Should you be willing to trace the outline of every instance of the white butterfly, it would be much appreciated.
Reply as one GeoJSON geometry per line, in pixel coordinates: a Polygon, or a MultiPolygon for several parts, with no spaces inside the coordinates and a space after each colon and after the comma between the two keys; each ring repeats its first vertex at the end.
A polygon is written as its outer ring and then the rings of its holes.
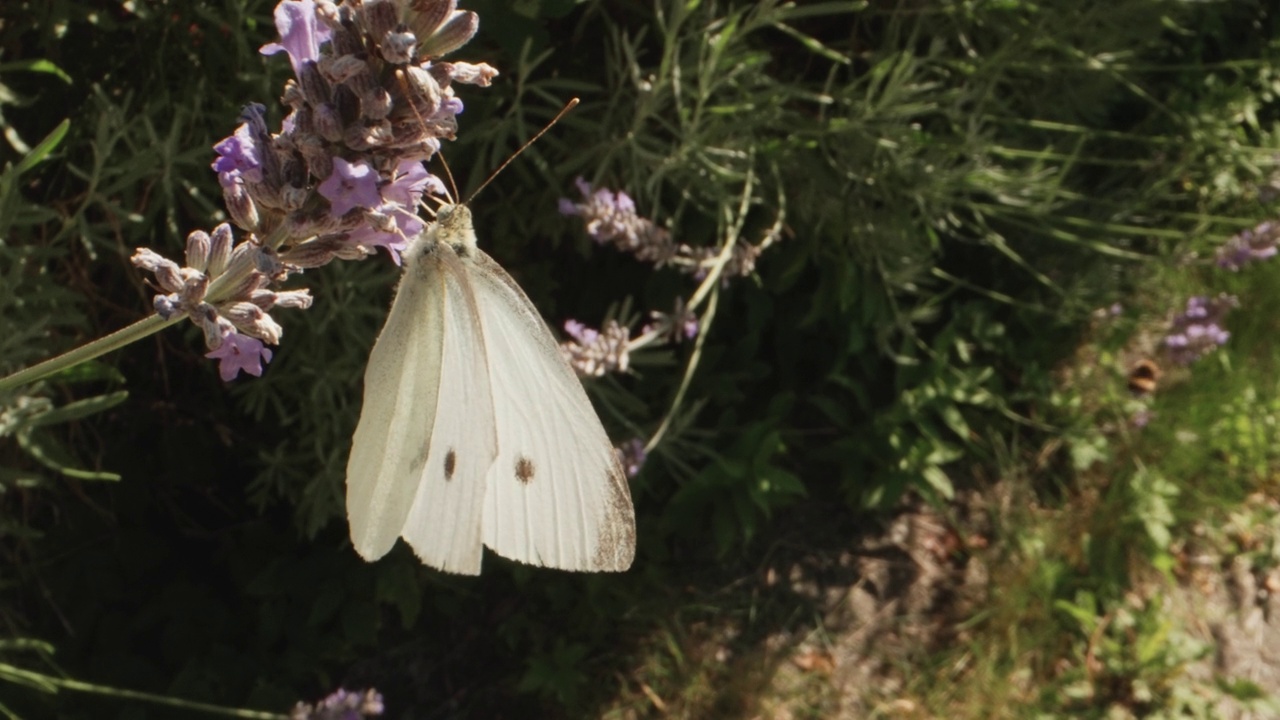
{"type": "Polygon", "coordinates": [[[354,549],[368,562],[383,556],[403,536],[424,563],[451,572],[479,575],[484,544],[503,556],[526,563],[579,571],[621,571],[631,566],[635,543],[634,515],[625,473],[578,379],[539,313],[513,279],[477,245],[469,209],[462,205],[444,205],[430,228],[412,241],[404,255],[404,272],[388,317],[372,351],[365,375],[364,401],[347,468],[347,510],[354,549]]]}

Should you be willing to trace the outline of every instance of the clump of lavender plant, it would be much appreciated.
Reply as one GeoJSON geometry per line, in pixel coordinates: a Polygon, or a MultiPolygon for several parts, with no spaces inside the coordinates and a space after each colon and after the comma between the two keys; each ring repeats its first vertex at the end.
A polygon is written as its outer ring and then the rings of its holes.
{"type": "Polygon", "coordinates": [[[1277,255],[1277,244],[1280,240],[1280,223],[1266,221],[1251,229],[1245,230],[1231,237],[1216,250],[1216,262],[1219,267],[1236,272],[1249,263],[1268,259],[1277,255]]]}
{"type": "Polygon", "coordinates": [[[1231,334],[1221,326],[1226,314],[1240,303],[1237,298],[1224,293],[1214,298],[1196,296],[1189,299],[1184,312],[1175,317],[1170,330],[1164,341],[1165,349],[1173,362],[1182,365],[1188,365],[1226,343],[1231,334]]]}
{"type": "Polygon", "coordinates": [[[219,225],[210,235],[198,230],[188,237],[185,267],[141,247],[131,260],[153,274],[164,292],[153,300],[157,315],[166,320],[185,316],[203,329],[209,357],[220,361],[221,378],[231,380],[241,371],[258,376],[273,354],[266,346],[278,344],[283,330],[269,314],[276,307],[305,309],[312,303],[307,290],[271,291],[290,276],[341,259],[363,259],[383,247],[397,264],[408,239],[425,229],[416,208],[425,193],[444,194],[443,184],[422,166],[439,150],[441,139],[454,139],[462,103],[454,95],[454,82],[487,86],[498,71],[488,65],[438,60],[467,42],[479,28],[476,13],[456,10],[456,0],[282,0],[274,11],[281,42],[263,46],[263,54],[287,53],[295,74],[286,84],[282,100],[291,110],[276,133],[269,132],[263,105],[247,106],[235,133],[214,146],[218,156],[214,163],[230,218],[246,235],[235,245],[230,224],[219,225]]]}
{"type": "Polygon", "coordinates": [[[297,703],[290,713],[289,720],[357,720],[361,718],[380,716],[384,711],[383,698],[376,690],[372,689],[361,692],[351,692],[340,689],[313,705],[301,702],[297,703]]]}

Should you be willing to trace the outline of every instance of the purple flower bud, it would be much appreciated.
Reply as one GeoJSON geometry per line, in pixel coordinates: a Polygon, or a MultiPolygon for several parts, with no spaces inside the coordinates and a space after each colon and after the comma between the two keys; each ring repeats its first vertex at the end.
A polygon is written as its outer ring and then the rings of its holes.
{"type": "Polygon", "coordinates": [[[137,248],[131,259],[133,265],[154,274],[158,283],[167,293],[177,293],[181,291],[184,283],[177,264],[146,248],[137,248]]]}
{"type": "Polygon", "coordinates": [[[304,288],[299,290],[282,291],[271,293],[272,298],[272,303],[263,309],[271,309],[271,307],[277,307],[295,309],[305,309],[310,308],[313,302],[313,298],[310,294],[309,290],[304,288]]]}
{"type": "Polygon", "coordinates": [[[221,314],[225,317],[242,333],[262,340],[273,345],[278,345],[283,331],[282,327],[267,313],[257,305],[251,302],[233,302],[220,307],[221,314]]]}
{"type": "Polygon", "coordinates": [[[228,182],[222,182],[224,202],[230,216],[238,227],[251,232],[258,229],[260,218],[257,208],[242,180],[226,175],[228,182]]]}
{"type": "Polygon", "coordinates": [[[314,60],[302,63],[298,79],[298,84],[302,91],[304,100],[313,107],[328,103],[333,95],[329,83],[323,78],[314,60]]]}
{"type": "MultiPolygon", "coordinates": [[[[287,251],[281,256],[281,260],[287,265],[304,269],[311,269],[324,266],[336,258],[341,256],[339,250],[349,246],[345,236],[329,236],[300,243],[287,251]]],[[[367,253],[360,252],[358,256],[359,260],[367,257],[367,253]]]]}
{"type": "Polygon", "coordinates": [[[378,41],[380,45],[385,43],[387,35],[395,33],[400,23],[398,10],[395,3],[385,0],[365,0],[358,8],[360,18],[368,35],[378,41]]]}
{"type": "Polygon", "coordinates": [[[170,319],[181,312],[178,306],[177,295],[156,295],[153,299],[153,307],[158,315],[162,318],[166,320],[170,319]]]}
{"type": "Polygon", "coordinates": [[[392,32],[384,35],[379,45],[380,52],[384,60],[393,65],[406,65],[413,59],[413,53],[417,46],[417,38],[412,32],[392,32]]]}
{"type": "Polygon", "coordinates": [[[485,63],[474,64],[459,62],[450,63],[451,69],[451,76],[454,81],[465,84],[470,84],[485,87],[490,86],[492,79],[499,74],[497,70],[485,63]]]}
{"type": "Polygon", "coordinates": [[[235,332],[234,326],[227,320],[221,317],[213,306],[206,303],[202,303],[190,313],[191,319],[199,325],[204,335],[206,347],[215,350],[221,346],[225,337],[235,332]]]}
{"type": "Polygon", "coordinates": [[[420,56],[426,58],[437,58],[447,54],[467,43],[478,32],[479,18],[476,13],[467,11],[453,11],[442,23],[429,29],[422,27],[434,17],[436,13],[419,15],[422,21],[410,24],[419,38],[424,38],[418,50],[420,56]]]}
{"type": "Polygon", "coordinates": [[[185,257],[187,266],[199,271],[207,270],[211,245],[210,235],[202,230],[197,230],[188,234],[185,257]]]}
{"type": "Polygon", "coordinates": [[[207,270],[211,277],[217,277],[225,271],[231,255],[233,240],[233,233],[229,224],[223,223],[215,227],[211,235],[211,242],[210,255],[207,270]]]}

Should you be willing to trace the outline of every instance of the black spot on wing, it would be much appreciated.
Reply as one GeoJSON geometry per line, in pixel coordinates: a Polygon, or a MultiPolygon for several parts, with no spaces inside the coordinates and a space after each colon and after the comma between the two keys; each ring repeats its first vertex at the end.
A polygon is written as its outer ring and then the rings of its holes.
{"type": "Polygon", "coordinates": [[[522,456],[517,459],[515,466],[515,476],[517,480],[526,485],[530,483],[534,476],[535,468],[532,460],[526,457],[522,456]]]}
{"type": "Polygon", "coordinates": [[[450,448],[447,453],[444,462],[445,481],[451,480],[456,469],[456,462],[457,458],[454,449],[450,448]]]}

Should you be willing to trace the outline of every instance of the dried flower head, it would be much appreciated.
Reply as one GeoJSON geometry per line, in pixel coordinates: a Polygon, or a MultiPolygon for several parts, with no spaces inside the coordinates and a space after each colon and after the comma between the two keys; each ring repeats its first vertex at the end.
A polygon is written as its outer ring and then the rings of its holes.
{"type": "Polygon", "coordinates": [[[489,65],[442,61],[438,58],[465,44],[478,30],[476,13],[457,10],[456,0],[282,0],[273,14],[281,41],[263,46],[262,54],[286,53],[294,72],[281,97],[290,110],[277,133],[269,131],[264,105],[247,105],[235,132],[214,146],[217,156],[212,165],[221,185],[229,217],[248,236],[233,248],[230,225],[222,224],[211,234],[196,232],[189,236],[185,267],[144,248],[134,253],[133,264],[152,273],[163,292],[154,299],[155,309],[164,319],[184,315],[203,328],[211,358],[218,359],[223,380],[233,379],[241,370],[259,376],[283,330],[268,313],[274,307],[307,308],[311,301],[305,290],[275,292],[270,289],[292,275],[337,260],[363,259],[383,247],[397,264],[408,241],[426,227],[416,210],[425,194],[444,195],[444,185],[422,165],[438,151],[442,139],[454,139],[462,103],[454,94],[454,84],[488,85],[498,72],[489,65]]]}
{"type": "Polygon", "coordinates": [[[1164,340],[1164,346],[1172,362],[1181,365],[1188,365],[1226,343],[1231,334],[1222,327],[1225,317],[1231,309],[1238,306],[1238,299],[1225,293],[1213,298],[1196,296],[1189,299],[1184,312],[1175,317],[1170,330],[1164,340]]]}

